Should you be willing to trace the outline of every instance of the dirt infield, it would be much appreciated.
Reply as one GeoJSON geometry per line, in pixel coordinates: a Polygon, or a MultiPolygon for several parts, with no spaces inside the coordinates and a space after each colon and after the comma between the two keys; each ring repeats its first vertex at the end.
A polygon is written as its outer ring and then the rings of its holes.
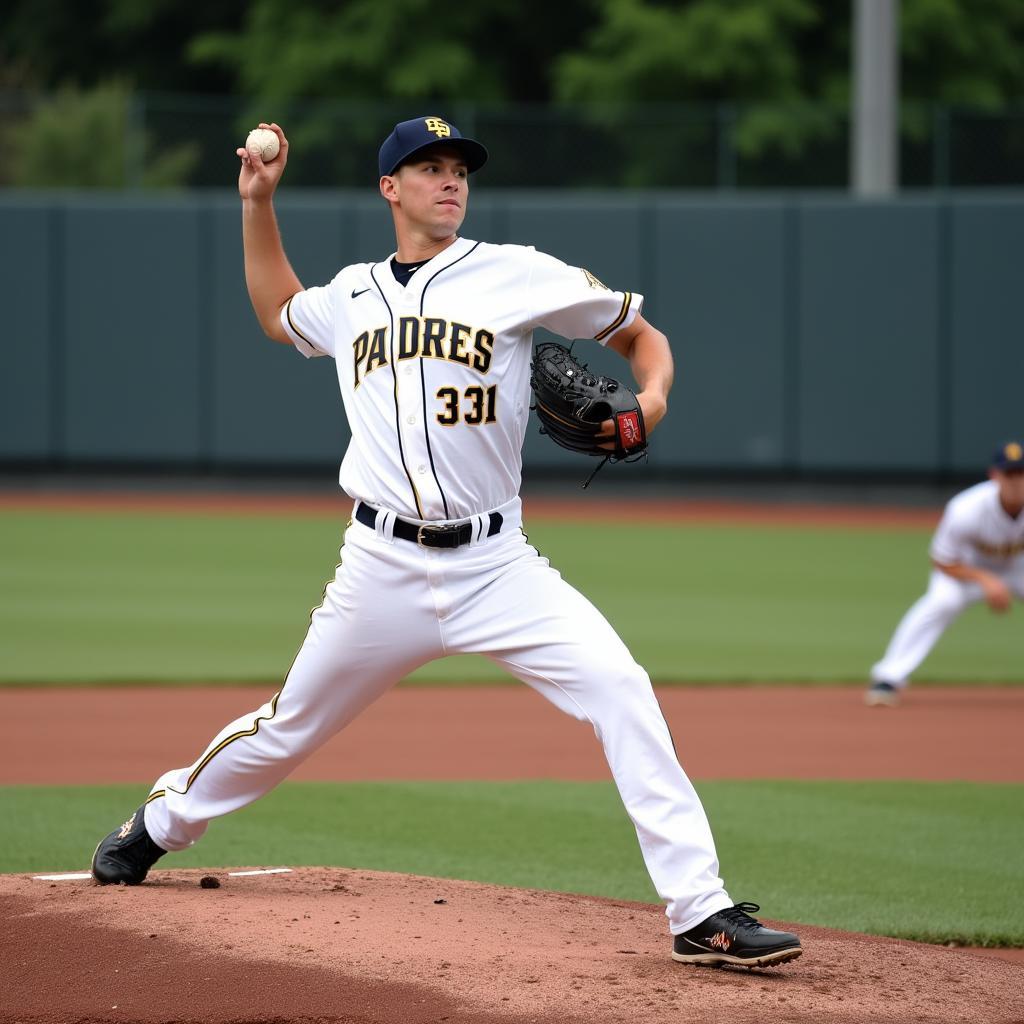
{"type": "MultiPolygon", "coordinates": [[[[0,970],[4,971],[0,1023],[243,1024],[415,1024],[445,1020],[466,1024],[666,1021],[890,1022],[1019,1021],[1024,1019],[1024,964],[953,950],[794,925],[806,944],[803,958],[772,971],[716,970],[673,964],[660,907],[367,871],[304,869],[287,874],[239,877],[219,871],[158,870],[138,889],[96,887],[86,880],[46,881],[23,875],[0,877],[0,901],[8,926],[0,930],[0,970]],[[199,888],[202,874],[216,874],[220,888],[199,888]]],[[[919,688],[895,711],[864,708],[855,689],[714,687],[658,689],[684,763],[695,778],[793,777],[1024,780],[1024,759],[1018,742],[1024,715],[1024,690],[1013,688],[919,688]],[[728,727],[730,757],[723,760],[718,736],[728,727]]],[[[296,779],[477,778],[607,778],[591,730],[563,716],[525,688],[408,689],[389,693],[301,768],[296,779]]],[[[264,688],[181,689],[0,690],[0,784],[136,781],[142,791],[160,771],[196,756],[216,729],[270,696],[264,688]]]]}
{"type": "MultiPolygon", "coordinates": [[[[714,687],[659,687],[657,694],[686,770],[695,779],[756,778],[907,779],[1024,782],[1024,687],[921,687],[912,690],[897,710],[865,708],[858,688],[714,687]],[[721,739],[728,732],[727,757],[721,739]]],[[[473,688],[400,688],[387,694],[302,765],[292,777],[305,780],[443,779],[607,779],[607,768],[591,727],[568,718],[525,686],[473,688]]],[[[0,784],[44,784],[137,782],[145,790],[162,771],[193,762],[220,727],[268,701],[272,688],[111,688],[0,689],[0,784]]]]}
{"type": "Polygon", "coordinates": [[[143,887],[103,889],[79,881],[51,882],[11,876],[0,878],[0,896],[12,927],[0,931],[0,958],[6,974],[0,1021],[23,1024],[194,1022],[198,1024],[322,1024],[348,1022],[495,1024],[629,1024],[651,1022],[888,1022],[1019,1021],[1024,991],[1024,969],[1013,964],[905,942],[800,927],[807,953],[791,964],[769,971],[700,968],[672,963],[661,909],[647,905],[367,871],[307,869],[283,876],[219,877],[221,888],[199,888],[200,871],[155,872],[143,887]]]}

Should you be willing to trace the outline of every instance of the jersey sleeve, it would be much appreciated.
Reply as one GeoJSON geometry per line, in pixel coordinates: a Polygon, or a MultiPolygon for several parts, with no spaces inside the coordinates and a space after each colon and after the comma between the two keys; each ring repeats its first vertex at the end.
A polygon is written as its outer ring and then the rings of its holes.
{"type": "Polygon", "coordinates": [[[533,252],[528,287],[528,314],[531,327],[543,327],[567,339],[592,338],[603,344],[620,329],[632,323],[642,307],[643,296],[635,292],[611,290],[587,270],[569,265],[546,254],[533,252]]]}
{"type": "Polygon", "coordinates": [[[333,282],[330,286],[314,287],[298,292],[282,307],[280,315],[281,322],[288,336],[299,352],[308,358],[326,355],[335,356],[333,293],[333,282]]]}
{"type": "Polygon", "coordinates": [[[929,553],[933,561],[945,565],[969,562],[970,547],[967,535],[966,525],[957,505],[950,503],[946,508],[931,541],[929,553]]]}

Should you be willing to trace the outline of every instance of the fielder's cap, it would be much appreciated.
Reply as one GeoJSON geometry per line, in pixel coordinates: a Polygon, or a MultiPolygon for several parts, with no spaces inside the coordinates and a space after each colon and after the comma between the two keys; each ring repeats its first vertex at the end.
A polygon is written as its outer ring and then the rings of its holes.
{"type": "Polygon", "coordinates": [[[1024,447],[1020,441],[1009,441],[1004,444],[994,453],[991,464],[993,468],[1004,470],[1011,469],[1024,470],[1024,447]]]}
{"type": "Polygon", "coordinates": [[[398,123],[379,149],[379,171],[381,176],[390,175],[421,150],[441,142],[461,151],[469,172],[477,171],[487,161],[488,153],[484,146],[473,140],[463,137],[457,127],[439,116],[424,116],[398,123]]]}

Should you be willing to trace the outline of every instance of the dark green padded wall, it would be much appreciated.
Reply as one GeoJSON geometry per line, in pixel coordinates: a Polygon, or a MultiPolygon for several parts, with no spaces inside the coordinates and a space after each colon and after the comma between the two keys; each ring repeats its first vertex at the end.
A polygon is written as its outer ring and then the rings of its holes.
{"type": "MultiPolygon", "coordinates": [[[[1024,197],[1017,194],[927,194],[881,203],[798,194],[742,198],[660,193],[494,193],[475,194],[463,234],[497,242],[529,243],[588,269],[611,286],[643,292],[645,316],[669,335],[679,370],[668,416],[654,436],[651,465],[666,470],[961,473],[978,471],[998,440],[1024,433],[1017,384],[1024,370],[1024,259],[1024,197]]],[[[308,359],[263,337],[245,294],[238,197],[225,191],[165,198],[7,192],[0,195],[4,343],[0,352],[0,461],[29,463],[132,462],[152,467],[337,466],[349,437],[330,360],[308,359]]],[[[305,284],[325,284],[344,263],[381,260],[395,246],[387,208],[371,192],[283,193],[277,206],[287,252],[305,284]]],[[[558,449],[539,435],[534,421],[527,435],[525,461],[582,480],[595,464],[558,449]]],[[[583,341],[577,348],[597,372],[623,373],[619,357],[583,341]]]]}
{"type": "Polygon", "coordinates": [[[948,414],[950,426],[950,465],[957,470],[977,470],[1003,439],[1024,435],[1024,405],[1020,383],[1024,380],[1024,203],[1009,204],[995,199],[968,199],[955,204],[949,214],[949,367],[948,414]]]}
{"type": "Polygon", "coordinates": [[[785,277],[787,268],[786,209],[779,203],[747,203],[709,206],[698,201],[662,201],[656,205],[653,219],[655,300],[648,305],[648,318],[669,336],[677,364],[677,382],[666,427],[672,440],[672,456],[681,466],[773,468],[793,462],[793,446],[787,426],[787,409],[791,399],[786,373],[789,365],[785,277]]]}
{"type": "Polygon", "coordinates": [[[41,202],[0,208],[0,295],[3,303],[2,330],[3,341],[0,345],[0,458],[44,459],[52,457],[60,427],[60,409],[56,394],[60,382],[53,378],[60,361],[54,351],[60,346],[59,318],[54,315],[61,308],[62,288],[60,231],[62,210],[41,202]]]}
{"type": "Polygon", "coordinates": [[[933,470],[940,466],[940,434],[938,328],[939,300],[939,230],[937,204],[931,201],[876,204],[843,202],[806,202],[800,208],[797,270],[799,359],[797,387],[799,415],[799,463],[802,468],[818,470],[902,469],[933,470]]]}
{"type": "Polygon", "coordinates": [[[62,321],[64,364],[57,399],[63,407],[65,426],[57,454],[69,460],[193,461],[197,454],[200,429],[200,340],[203,311],[200,298],[203,269],[200,244],[201,211],[193,200],[163,202],[97,199],[68,206],[64,212],[64,289],[54,312],[62,321]]]}

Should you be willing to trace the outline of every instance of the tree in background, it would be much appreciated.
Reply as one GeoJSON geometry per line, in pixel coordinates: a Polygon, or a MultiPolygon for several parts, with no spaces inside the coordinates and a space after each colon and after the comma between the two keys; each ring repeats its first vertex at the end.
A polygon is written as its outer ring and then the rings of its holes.
{"type": "Polygon", "coordinates": [[[160,152],[145,131],[132,116],[133,92],[121,82],[106,82],[86,90],[66,86],[35,104],[24,119],[9,119],[3,130],[5,147],[10,155],[1,173],[10,185],[24,187],[165,188],[185,185],[198,158],[198,147],[193,143],[183,142],[172,150],[160,152]]]}
{"type": "Polygon", "coordinates": [[[665,168],[657,165],[687,161],[687,134],[729,131],[729,144],[748,157],[775,147],[792,156],[816,136],[833,137],[841,130],[836,117],[844,113],[848,90],[849,38],[846,6],[830,15],[810,0],[695,0],[680,5],[653,0],[601,0],[598,25],[585,36],[579,49],[560,58],[555,77],[556,96],[563,101],[605,103],[611,111],[616,105],[660,103],[670,99],[710,111],[713,103],[727,101],[736,113],[725,126],[681,120],[671,140],[653,138],[643,149],[643,161],[633,160],[632,183],[643,184],[644,174],[664,179],[665,168]]]}
{"type": "Polygon", "coordinates": [[[217,66],[232,75],[237,93],[270,99],[316,98],[442,102],[548,102],[552,97],[551,72],[560,55],[575,48],[597,13],[594,0],[563,0],[555,5],[532,0],[513,6],[502,0],[484,0],[441,7],[428,0],[350,0],[343,4],[302,0],[256,0],[248,6],[240,31],[207,31],[196,34],[187,53],[201,67],[217,66]]]}
{"type": "Polygon", "coordinates": [[[208,30],[236,31],[240,25],[243,6],[231,0],[205,0],[195,5],[173,0],[77,0],[15,0],[6,4],[0,35],[0,89],[49,92],[65,85],[87,90],[115,79],[148,91],[228,93],[236,86],[232,77],[214,66],[202,67],[189,63],[182,57],[190,39],[208,30]]]}
{"type": "MultiPolygon", "coordinates": [[[[209,126],[206,149],[260,115],[287,122],[323,173],[344,181],[388,120],[431,105],[459,120],[467,112],[510,149],[530,125],[535,142],[548,133],[547,161],[561,163],[568,154],[585,182],[620,165],[629,184],[676,180],[665,175],[723,141],[750,164],[830,151],[836,175],[845,175],[845,144],[850,92],[850,4],[823,4],[814,0],[564,0],[559,4],[484,0],[442,9],[424,0],[256,0],[245,6],[226,0],[186,6],[175,0],[84,0],[71,6],[54,0],[13,0],[0,37],[0,88],[49,93],[61,88],[102,91],[112,77],[144,92],[242,97],[231,126],[209,126]],[[590,146],[582,157],[562,129],[571,123],[590,146]],[[339,122],[348,126],[355,146],[350,154],[338,151],[339,122]],[[536,104],[535,110],[515,112],[508,104],[536,104]]],[[[997,111],[1024,100],[1024,4],[1019,0],[901,0],[901,31],[904,126],[909,135],[923,140],[934,129],[931,105],[941,103],[997,111]]],[[[41,132],[51,137],[61,126],[53,119],[41,132]]]]}
{"type": "MultiPolygon", "coordinates": [[[[732,139],[739,152],[751,158],[775,150],[792,157],[816,140],[845,140],[850,101],[850,5],[825,5],[807,0],[693,0],[687,3],[664,3],[657,0],[600,0],[599,19],[576,50],[560,57],[554,81],[556,96],[563,100],[608,102],[725,101],[737,107],[732,139]]],[[[929,129],[933,103],[997,110],[1024,99],[1024,4],[1017,0],[901,0],[901,73],[905,128],[919,136],[929,129]]]]}

